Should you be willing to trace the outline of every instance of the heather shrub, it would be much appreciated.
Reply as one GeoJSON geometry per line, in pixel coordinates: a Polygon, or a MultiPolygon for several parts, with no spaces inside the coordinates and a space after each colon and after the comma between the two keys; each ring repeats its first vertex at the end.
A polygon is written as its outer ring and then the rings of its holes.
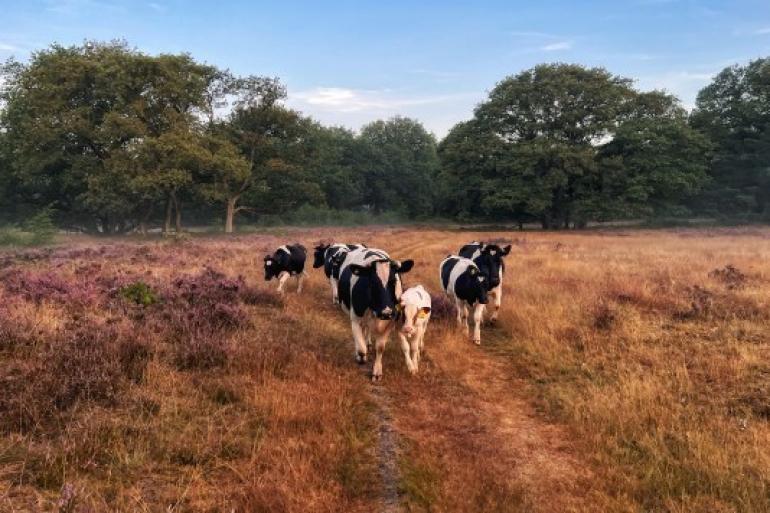
{"type": "Polygon", "coordinates": [[[454,305],[445,294],[431,294],[431,320],[447,321],[455,318],[456,314],[454,305]]]}
{"type": "Polygon", "coordinates": [[[5,272],[1,278],[6,290],[9,294],[18,296],[34,302],[39,303],[44,300],[64,301],[72,295],[73,289],[71,284],[59,276],[50,272],[38,273],[34,273],[17,269],[12,269],[5,272]]]}
{"type": "Polygon", "coordinates": [[[279,306],[283,304],[283,300],[279,293],[272,289],[262,289],[255,287],[244,287],[241,292],[240,296],[243,302],[248,305],[279,306]]]}
{"type": "Polygon", "coordinates": [[[45,381],[47,391],[57,409],[66,409],[81,400],[108,405],[115,403],[120,390],[125,382],[125,375],[121,363],[118,348],[120,335],[113,326],[100,327],[88,322],[73,322],[63,330],[62,339],[50,345],[44,357],[45,381]]]}
{"type": "Polygon", "coordinates": [[[34,343],[38,336],[38,330],[33,320],[28,316],[18,312],[15,307],[17,306],[15,301],[8,298],[4,298],[0,304],[0,351],[17,347],[23,345],[30,345],[34,343]]]}
{"type": "Polygon", "coordinates": [[[231,343],[228,337],[232,330],[248,325],[248,317],[242,306],[241,295],[246,288],[242,278],[230,279],[223,274],[206,266],[201,274],[177,277],[163,293],[164,307],[162,312],[169,338],[174,347],[174,362],[180,369],[200,368],[204,369],[226,365],[231,349],[231,343]]]}
{"type": "Polygon", "coordinates": [[[118,344],[117,351],[121,369],[126,378],[132,382],[138,384],[143,382],[147,366],[153,354],[152,346],[148,343],[135,338],[126,338],[118,344]]]}
{"type": "Polygon", "coordinates": [[[722,282],[730,290],[742,288],[748,281],[748,276],[734,266],[729,264],[722,268],[715,269],[709,273],[709,277],[722,282]]]}

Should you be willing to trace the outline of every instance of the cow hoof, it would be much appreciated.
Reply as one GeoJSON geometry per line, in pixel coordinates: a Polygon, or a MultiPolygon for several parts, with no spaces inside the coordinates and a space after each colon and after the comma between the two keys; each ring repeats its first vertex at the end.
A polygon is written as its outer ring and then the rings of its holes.
{"type": "Polygon", "coordinates": [[[358,353],[356,357],[356,360],[358,364],[365,364],[366,362],[366,353],[358,353]]]}
{"type": "Polygon", "coordinates": [[[372,378],[372,382],[375,383],[379,383],[382,379],[382,375],[373,375],[372,378]]]}
{"type": "Polygon", "coordinates": [[[479,338],[478,340],[474,339],[473,342],[475,345],[479,345],[479,346],[481,345],[481,341],[479,338]]]}

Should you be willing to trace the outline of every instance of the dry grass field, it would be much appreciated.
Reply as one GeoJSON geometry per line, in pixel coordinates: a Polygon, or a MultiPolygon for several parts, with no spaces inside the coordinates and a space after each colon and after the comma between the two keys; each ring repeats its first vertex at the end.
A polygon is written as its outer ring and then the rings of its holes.
{"type": "Polygon", "coordinates": [[[230,238],[196,238],[179,242],[151,240],[71,240],[50,249],[0,253],[0,511],[120,512],[370,512],[376,511],[487,512],[766,512],[770,504],[770,229],[747,229],[543,233],[447,231],[411,228],[284,230],[230,238]],[[383,383],[374,386],[354,360],[349,322],[333,304],[322,270],[311,270],[305,293],[278,297],[263,279],[262,256],[282,243],[298,241],[309,247],[321,240],[365,243],[417,261],[405,284],[422,283],[438,297],[437,265],[442,258],[473,239],[510,242],[502,312],[497,325],[482,327],[482,346],[476,347],[455,329],[454,320],[438,303],[426,337],[426,354],[418,376],[409,376],[395,336],[386,350],[383,383]]]}

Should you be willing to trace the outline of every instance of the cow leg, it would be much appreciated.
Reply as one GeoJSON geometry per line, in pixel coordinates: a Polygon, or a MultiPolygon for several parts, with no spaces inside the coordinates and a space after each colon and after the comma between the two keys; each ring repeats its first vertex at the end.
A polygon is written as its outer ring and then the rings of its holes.
{"type": "Polygon", "coordinates": [[[424,339],[426,331],[427,331],[428,319],[425,319],[422,324],[418,326],[418,331],[416,337],[416,344],[413,350],[413,361],[415,365],[415,368],[418,368],[422,355],[424,352],[424,339]]]}
{"type": "Polygon", "coordinates": [[[382,378],[382,357],[389,338],[391,327],[389,326],[381,333],[377,333],[375,344],[375,360],[372,375],[372,382],[379,382],[382,378]]]}
{"type": "Polygon", "coordinates": [[[283,288],[284,288],[286,282],[290,276],[290,274],[289,273],[284,271],[279,276],[279,281],[278,292],[281,294],[285,293],[284,292],[283,288]]]}
{"type": "Polygon", "coordinates": [[[411,354],[411,350],[410,343],[407,338],[402,332],[397,333],[401,343],[402,350],[404,354],[407,367],[410,373],[414,374],[417,370],[416,365],[413,358],[411,354]]]}
{"type": "Polygon", "coordinates": [[[469,318],[469,310],[468,306],[466,302],[462,300],[458,300],[459,304],[459,308],[461,309],[461,325],[462,329],[466,336],[470,335],[469,334],[469,328],[468,324],[469,318]]]}
{"type": "Polygon", "coordinates": [[[418,324],[417,333],[413,337],[411,341],[411,357],[414,369],[413,373],[417,373],[419,368],[419,364],[421,356],[421,352],[425,330],[425,325],[419,326],[418,324]]]}
{"type": "Polygon", "coordinates": [[[457,317],[456,316],[457,320],[458,326],[462,328],[464,323],[463,322],[463,312],[464,304],[459,298],[455,298],[455,305],[457,317]]]}
{"type": "Polygon", "coordinates": [[[499,311],[501,306],[502,296],[502,283],[489,292],[494,296],[494,310],[490,318],[491,321],[496,321],[498,317],[499,311]]]}
{"type": "Polygon", "coordinates": [[[480,327],[483,320],[484,304],[478,303],[474,306],[473,317],[474,321],[473,342],[478,345],[482,344],[481,343],[481,336],[480,327]]]}
{"type": "Polygon", "coordinates": [[[304,280],[308,277],[308,273],[303,270],[302,272],[297,275],[298,284],[297,291],[298,294],[302,292],[304,280]]]}
{"type": "Polygon", "coordinates": [[[339,303],[338,294],[338,288],[337,281],[335,278],[331,277],[329,279],[331,287],[332,295],[332,300],[333,304],[337,304],[339,303]]]}
{"type": "Polygon", "coordinates": [[[367,350],[363,327],[362,326],[362,319],[354,316],[351,312],[351,327],[353,335],[356,360],[359,364],[363,364],[366,362],[367,350]]]}

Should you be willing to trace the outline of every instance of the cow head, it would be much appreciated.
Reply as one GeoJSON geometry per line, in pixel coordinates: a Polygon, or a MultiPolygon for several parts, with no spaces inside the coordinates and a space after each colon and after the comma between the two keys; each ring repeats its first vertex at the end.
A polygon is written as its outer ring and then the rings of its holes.
{"type": "Polygon", "coordinates": [[[501,282],[502,269],[504,271],[504,263],[503,258],[508,255],[511,249],[511,245],[508,245],[503,248],[495,244],[488,244],[483,247],[481,251],[481,255],[474,260],[481,272],[488,281],[487,286],[490,290],[499,286],[501,282]]]}
{"type": "Polygon", "coordinates": [[[264,260],[265,280],[268,281],[277,276],[281,273],[278,269],[278,263],[271,255],[265,255],[264,260]]]}
{"type": "Polygon", "coordinates": [[[325,256],[326,252],[330,246],[330,245],[319,244],[319,245],[315,247],[314,253],[314,257],[313,268],[319,268],[323,266],[325,262],[325,256]]]}
{"type": "Polygon", "coordinates": [[[396,315],[396,305],[401,296],[402,290],[400,275],[409,272],[415,263],[411,260],[406,260],[402,262],[386,259],[371,262],[366,265],[351,264],[351,272],[361,279],[366,279],[368,286],[369,307],[377,318],[384,320],[391,320],[396,315]]]}
{"type": "Polygon", "coordinates": [[[488,278],[478,269],[474,267],[469,267],[467,271],[470,277],[469,284],[470,293],[472,302],[477,302],[481,304],[488,304],[488,292],[490,289],[488,282],[488,278]]]}
{"type": "Polygon", "coordinates": [[[426,316],[431,313],[431,307],[421,307],[411,302],[406,301],[402,298],[397,305],[397,309],[400,315],[403,319],[403,324],[401,331],[406,335],[411,335],[414,331],[416,322],[418,318],[426,316]]]}

